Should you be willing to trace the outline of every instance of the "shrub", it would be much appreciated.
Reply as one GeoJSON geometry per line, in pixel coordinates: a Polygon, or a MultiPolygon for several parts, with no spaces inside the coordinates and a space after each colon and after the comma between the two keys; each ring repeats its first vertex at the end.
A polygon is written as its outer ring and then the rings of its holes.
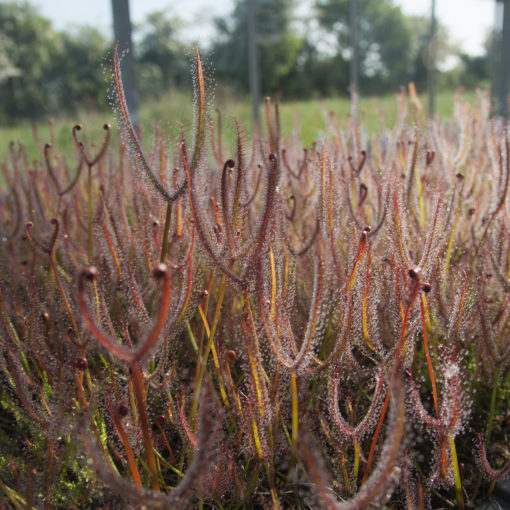
{"type": "Polygon", "coordinates": [[[117,58],[115,62],[117,109],[121,132],[118,153],[110,147],[110,125],[99,147],[80,138],[81,126],[72,129],[77,158],[73,165],[46,144],[40,162],[29,163],[22,145],[11,144],[10,158],[2,165],[4,184],[1,195],[0,306],[1,445],[0,490],[14,508],[128,507],[287,508],[332,508],[472,506],[492,489],[482,477],[501,478],[510,473],[507,450],[510,336],[508,180],[509,140],[503,121],[490,119],[489,97],[482,92],[472,107],[457,100],[454,118],[446,124],[426,120],[415,95],[400,94],[398,122],[370,139],[353,120],[342,130],[329,114],[324,139],[303,150],[298,137],[282,138],[277,107],[266,101],[266,134],[254,133],[250,145],[242,127],[235,122],[236,143],[230,152],[223,144],[221,131],[210,115],[198,51],[194,71],[196,93],[193,137],[169,148],[156,130],[151,151],[146,154],[125,106],[117,58]]]}

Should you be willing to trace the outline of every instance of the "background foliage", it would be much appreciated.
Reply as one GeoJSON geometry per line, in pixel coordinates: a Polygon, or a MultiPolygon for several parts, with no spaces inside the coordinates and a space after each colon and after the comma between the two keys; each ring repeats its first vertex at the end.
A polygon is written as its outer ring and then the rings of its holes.
{"type": "MultiPolygon", "coordinates": [[[[28,3],[7,2],[0,4],[0,122],[9,124],[20,118],[37,119],[64,112],[106,108],[107,85],[104,75],[104,63],[109,69],[108,56],[112,42],[93,27],[82,27],[69,32],[59,32],[28,3]]],[[[257,40],[263,94],[291,99],[348,95],[350,51],[349,46],[348,0],[318,0],[306,16],[298,15],[295,2],[288,0],[259,0],[257,15],[259,35],[257,40]]],[[[422,91],[425,86],[428,36],[428,20],[404,15],[390,0],[361,0],[360,4],[361,66],[360,87],[363,94],[379,95],[396,91],[412,79],[422,91]]],[[[186,27],[182,21],[162,11],[149,14],[144,23],[134,28],[135,47],[139,88],[142,98],[158,99],[169,90],[190,90],[189,42],[186,38],[186,27]]],[[[248,93],[246,1],[240,0],[234,3],[233,11],[215,21],[215,34],[208,50],[215,68],[214,78],[221,84],[241,95],[248,93]]],[[[464,55],[450,42],[444,27],[438,26],[438,56],[440,65],[455,54],[459,57],[457,67],[439,74],[439,86],[450,88],[461,83],[471,88],[486,84],[489,76],[489,56],[475,57],[464,55]]]]}

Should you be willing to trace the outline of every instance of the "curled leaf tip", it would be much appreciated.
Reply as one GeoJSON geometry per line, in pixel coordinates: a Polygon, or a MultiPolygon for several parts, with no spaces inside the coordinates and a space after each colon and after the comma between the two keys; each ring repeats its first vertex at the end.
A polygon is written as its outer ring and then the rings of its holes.
{"type": "Polygon", "coordinates": [[[158,263],[154,268],[152,272],[154,278],[159,279],[163,278],[168,272],[168,269],[166,264],[162,263],[158,263]]]}
{"type": "Polygon", "coordinates": [[[80,276],[84,279],[91,281],[97,278],[98,274],[98,269],[94,266],[86,266],[82,271],[80,276]]]}
{"type": "Polygon", "coordinates": [[[418,267],[414,267],[416,268],[410,268],[408,271],[408,276],[412,279],[418,279],[421,272],[421,269],[418,267]]]}
{"type": "Polygon", "coordinates": [[[426,282],[423,282],[421,286],[421,290],[425,293],[429,293],[431,290],[431,284],[426,282]]]}

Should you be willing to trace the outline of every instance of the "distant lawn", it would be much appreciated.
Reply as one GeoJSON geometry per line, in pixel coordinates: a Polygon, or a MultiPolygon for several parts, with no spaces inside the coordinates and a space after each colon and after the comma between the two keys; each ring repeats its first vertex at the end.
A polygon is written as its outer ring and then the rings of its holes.
{"type": "MultiPolygon", "coordinates": [[[[332,111],[343,126],[348,120],[351,106],[349,98],[329,98],[331,99],[283,102],[280,106],[281,125],[283,136],[289,136],[297,127],[304,146],[308,146],[321,135],[325,128],[325,114],[332,111]]],[[[151,142],[155,121],[169,141],[179,137],[181,123],[186,133],[191,131],[193,100],[191,94],[177,92],[166,95],[157,101],[146,102],[142,107],[141,114],[142,125],[147,144],[151,142]]],[[[90,141],[99,141],[102,136],[102,125],[106,122],[111,123],[117,134],[116,123],[112,111],[94,112],[80,112],[75,117],[64,117],[55,119],[55,145],[57,151],[72,154],[71,130],[74,124],[79,123],[83,124],[85,134],[90,141]]],[[[392,127],[396,117],[398,106],[397,95],[389,95],[378,98],[360,98],[360,116],[364,130],[369,134],[379,130],[378,109],[379,104],[387,127],[392,127]]],[[[249,100],[227,98],[220,96],[214,106],[221,109],[225,140],[227,144],[233,139],[233,120],[234,116],[248,129],[251,123],[251,109],[249,100]]],[[[0,127],[0,161],[4,161],[7,156],[9,142],[22,140],[27,149],[29,160],[41,159],[41,153],[33,136],[31,123],[26,122],[14,127],[0,127]]],[[[436,101],[438,115],[444,119],[453,115],[454,92],[447,91],[438,94],[436,101]]],[[[48,123],[39,122],[37,126],[40,140],[42,144],[50,141],[50,129],[48,123]]],[[[465,101],[473,102],[475,96],[475,92],[464,92],[462,96],[465,101]]],[[[426,111],[427,99],[421,96],[423,107],[426,111]]],[[[262,125],[263,125],[264,107],[260,108],[262,125]]],[[[216,112],[211,107],[211,113],[216,119],[216,112]]]]}

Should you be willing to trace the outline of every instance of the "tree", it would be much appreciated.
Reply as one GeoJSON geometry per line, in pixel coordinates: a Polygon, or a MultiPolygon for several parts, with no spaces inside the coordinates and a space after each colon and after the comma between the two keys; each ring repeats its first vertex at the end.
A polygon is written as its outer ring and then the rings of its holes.
{"type": "Polygon", "coordinates": [[[60,35],[62,42],[62,50],[54,57],[51,73],[54,77],[51,84],[51,94],[56,96],[53,102],[58,104],[58,108],[68,111],[75,111],[81,107],[98,108],[107,106],[107,87],[103,65],[110,45],[97,29],[85,26],[76,29],[72,34],[64,32],[60,35]]]}
{"type": "Polygon", "coordinates": [[[58,32],[53,29],[50,21],[39,15],[36,9],[26,3],[0,3],[0,121],[11,122],[17,118],[35,118],[51,115],[63,110],[72,111],[83,105],[96,108],[105,105],[106,89],[102,66],[108,45],[99,32],[91,28],[80,28],[72,34],[58,32]]]}
{"type": "Polygon", "coordinates": [[[141,29],[141,38],[138,48],[138,55],[137,60],[141,68],[139,72],[151,80],[140,80],[146,83],[151,82],[151,87],[144,86],[141,92],[146,94],[157,95],[163,91],[173,87],[184,88],[190,85],[189,61],[186,55],[186,47],[179,39],[180,19],[168,17],[164,11],[157,11],[148,15],[141,29]]]}
{"type": "Polygon", "coordinates": [[[497,114],[503,117],[508,117],[508,106],[510,87],[510,0],[496,0],[500,3],[502,10],[502,27],[501,34],[499,38],[499,46],[496,50],[498,55],[498,69],[496,75],[494,76],[497,102],[497,114]]]}
{"type": "MultiPolygon", "coordinates": [[[[399,7],[394,6],[390,0],[358,0],[359,28],[360,88],[362,92],[383,92],[389,90],[394,90],[408,81],[412,71],[412,56],[410,50],[412,38],[412,34],[405,17],[399,7]]],[[[345,60],[350,60],[350,22],[349,0],[319,0],[316,4],[319,22],[327,30],[336,34],[337,38],[337,55],[345,60]]]]}
{"type": "MultiPolygon", "coordinates": [[[[290,78],[297,66],[298,59],[304,39],[291,30],[294,3],[290,0],[259,0],[256,7],[257,47],[261,78],[261,88],[263,94],[273,94],[278,91],[285,95],[293,87],[290,78]]],[[[236,83],[242,91],[249,91],[248,58],[248,39],[247,12],[248,2],[244,0],[236,3],[234,10],[230,17],[217,19],[216,24],[218,36],[213,48],[216,72],[218,79],[236,83]]]]}
{"type": "Polygon", "coordinates": [[[248,38],[248,60],[249,82],[250,92],[252,107],[252,121],[254,126],[258,126],[259,122],[260,85],[260,73],[257,44],[257,37],[256,10],[257,0],[247,0],[248,7],[247,12],[248,38]]]}
{"type": "Polygon", "coordinates": [[[137,87],[135,73],[135,67],[132,38],[132,27],[130,17],[129,0],[111,0],[114,30],[114,36],[116,43],[118,43],[121,51],[126,51],[121,65],[125,97],[134,122],[138,121],[139,112],[137,87]]]}
{"type": "MultiPolygon", "coordinates": [[[[424,16],[407,16],[406,21],[412,34],[409,50],[411,61],[411,73],[410,78],[416,85],[418,90],[425,91],[427,84],[427,79],[430,37],[430,19],[424,16]]],[[[435,48],[434,47],[436,64],[440,68],[452,55],[459,55],[459,50],[458,46],[451,42],[447,28],[438,20],[436,20],[435,36],[434,40],[435,48]]]]}
{"type": "Polygon", "coordinates": [[[488,55],[476,55],[474,56],[463,53],[460,54],[461,64],[461,70],[459,79],[461,84],[468,89],[474,89],[478,87],[485,87],[488,85],[490,76],[490,64],[488,55]]]}
{"type": "Polygon", "coordinates": [[[40,115],[51,110],[54,105],[50,91],[53,78],[51,71],[54,57],[62,50],[62,41],[58,34],[53,30],[50,22],[39,15],[35,9],[26,3],[0,3],[0,31],[3,49],[0,53],[0,60],[4,61],[6,65],[0,73],[0,95],[1,107],[0,116],[7,120],[17,116],[30,117],[40,115]]]}

